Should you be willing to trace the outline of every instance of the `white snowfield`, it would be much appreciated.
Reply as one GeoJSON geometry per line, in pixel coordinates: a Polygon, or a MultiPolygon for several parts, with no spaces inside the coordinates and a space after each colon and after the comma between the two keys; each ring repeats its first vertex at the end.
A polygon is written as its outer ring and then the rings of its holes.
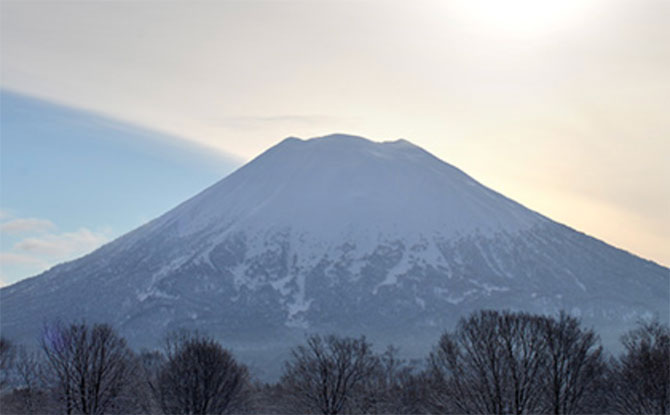
{"type": "Polygon", "coordinates": [[[381,232],[390,236],[442,235],[451,236],[476,232],[491,234],[501,230],[511,231],[529,228],[544,218],[478,183],[466,174],[405,140],[377,143],[355,136],[334,135],[308,140],[287,138],[229,176],[159,219],[153,226],[162,226],[174,222],[178,223],[180,235],[185,236],[207,229],[220,231],[221,237],[238,229],[249,230],[292,229],[295,233],[320,241],[341,241],[343,237],[359,241],[381,232]]]}

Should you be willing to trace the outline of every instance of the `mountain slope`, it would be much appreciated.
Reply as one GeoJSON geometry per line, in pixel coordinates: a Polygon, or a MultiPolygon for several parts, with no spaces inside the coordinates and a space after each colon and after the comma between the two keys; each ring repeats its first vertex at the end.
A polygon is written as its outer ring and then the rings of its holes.
{"type": "Polygon", "coordinates": [[[136,346],[155,345],[168,329],[187,327],[208,331],[252,357],[269,354],[264,348],[301,341],[304,330],[368,335],[380,342],[395,342],[416,353],[426,352],[442,330],[449,327],[462,315],[480,308],[510,308],[549,313],[566,309],[615,337],[638,318],[655,314],[668,321],[670,271],[552,221],[479,184],[464,173],[406,141],[375,143],[358,137],[335,135],[310,140],[286,139],[224,179],[160,217],[80,259],[1,290],[2,335],[23,339],[35,338],[45,318],[101,320],[115,324],[136,346]]]}

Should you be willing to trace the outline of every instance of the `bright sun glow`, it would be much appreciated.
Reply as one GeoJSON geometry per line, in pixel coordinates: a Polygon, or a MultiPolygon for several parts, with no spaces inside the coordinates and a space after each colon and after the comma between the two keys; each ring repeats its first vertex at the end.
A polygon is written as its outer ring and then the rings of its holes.
{"type": "Polygon", "coordinates": [[[489,33],[516,36],[523,36],[544,35],[555,31],[566,30],[572,25],[580,20],[588,11],[593,9],[599,0],[468,0],[451,4],[450,11],[459,14],[470,24],[475,25],[478,30],[484,30],[489,33]]]}

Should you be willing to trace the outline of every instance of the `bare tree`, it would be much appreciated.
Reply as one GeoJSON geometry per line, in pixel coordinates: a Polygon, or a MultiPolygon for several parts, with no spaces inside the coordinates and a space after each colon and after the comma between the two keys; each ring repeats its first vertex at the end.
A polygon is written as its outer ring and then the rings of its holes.
{"type": "Polygon", "coordinates": [[[127,410],[124,400],[126,396],[128,380],[134,376],[133,356],[124,339],[118,336],[112,328],[103,324],[97,324],[90,327],[83,323],[63,327],[60,323],[48,326],[44,330],[41,343],[46,359],[47,373],[65,413],[101,414],[110,412],[127,410]]]}
{"type": "Polygon", "coordinates": [[[214,340],[194,334],[183,334],[174,336],[168,340],[166,348],[166,361],[159,372],[153,389],[162,411],[168,414],[222,414],[240,411],[245,402],[248,385],[248,372],[246,367],[236,362],[231,353],[214,340]]]}
{"type": "Polygon", "coordinates": [[[361,380],[361,385],[353,391],[350,401],[349,410],[355,413],[379,414],[398,413],[406,413],[406,406],[410,405],[405,392],[409,391],[410,379],[413,369],[406,360],[399,358],[399,350],[392,346],[388,346],[385,352],[376,357],[378,363],[375,369],[367,376],[361,380]]]}
{"type": "Polygon", "coordinates": [[[256,384],[253,391],[254,399],[253,407],[254,413],[260,413],[269,415],[276,414],[296,413],[296,411],[288,411],[284,401],[286,396],[285,390],[282,384],[278,382],[273,384],[256,384]]]}
{"type": "Polygon", "coordinates": [[[515,313],[491,311],[483,311],[472,314],[469,318],[460,320],[455,331],[445,333],[430,358],[436,388],[431,399],[433,407],[440,407],[444,410],[465,413],[510,413],[521,414],[537,412],[540,406],[540,388],[539,375],[542,371],[543,357],[545,346],[542,340],[542,318],[523,313],[515,313]]]}
{"type": "Polygon", "coordinates": [[[599,344],[598,336],[591,330],[581,329],[579,320],[562,312],[557,319],[549,318],[543,318],[543,339],[546,346],[545,368],[542,377],[538,381],[542,383],[546,402],[543,413],[568,414],[593,412],[584,405],[593,399],[605,370],[605,365],[602,355],[602,348],[599,344]]]}
{"type": "Polygon", "coordinates": [[[159,376],[166,362],[165,356],[159,351],[155,350],[151,351],[143,349],[137,357],[138,371],[139,375],[134,387],[135,391],[133,395],[137,403],[136,405],[140,413],[147,414],[161,414],[162,410],[156,394],[159,376]]]}
{"type": "Polygon", "coordinates": [[[354,397],[364,390],[364,381],[372,375],[379,366],[378,358],[373,354],[370,344],[365,339],[341,338],[332,335],[323,338],[317,334],[307,338],[307,344],[296,347],[292,352],[293,358],[286,363],[281,383],[292,412],[317,412],[326,415],[333,415],[341,413],[353,405],[354,397]]]}
{"type": "Polygon", "coordinates": [[[435,408],[431,401],[432,393],[436,388],[434,383],[435,379],[430,373],[430,371],[422,371],[414,373],[414,371],[401,371],[397,387],[393,389],[395,397],[396,409],[390,412],[394,413],[413,414],[444,413],[448,411],[443,407],[435,408]]]}
{"type": "Polygon", "coordinates": [[[619,413],[658,414],[670,414],[670,328],[656,321],[641,323],[639,327],[626,334],[622,339],[625,351],[618,360],[613,362],[611,393],[609,397],[613,405],[612,409],[619,413]]]}
{"type": "Polygon", "coordinates": [[[14,362],[16,355],[16,349],[12,342],[7,339],[3,337],[0,337],[0,392],[2,392],[9,386],[10,380],[10,375],[13,368],[14,362]]]}
{"type": "Polygon", "coordinates": [[[24,346],[20,346],[18,349],[17,357],[15,365],[20,387],[30,389],[37,389],[40,385],[41,360],[37,351],[30,351],[24,346]]]}
{"type": "Polygon", "coordinates": [[[39,413],[43,413],[47,400],[42,381],[42,362],[37,351],[30,351],[21,345],[18,350],[15,367],[17,378],[17,389],[13,390],[15,395],[14,404],[16,412],[28,414],[39,413]]]}
{"type": "Polygon", "coordinates": [[[500,337],[504,351],[503,356],[504,366],[507,370],[506,377],[508,383],[509,403],[506,404],[507,410],[516,414],[537,413],[540,403],[541,382],[539,375],[543,369],[545,346],[543,339],[542,324],[546,319],[545,318],[524,313],[513,313],[503,312],[500,318],[500,337]]]}
{"type": "Polygon", "coordinates": [[[385,352],[379,356],[381,365],[381,381],[377,381],[378,389],[382,392],[383,403],[376,408],[376,413],[401,413],[406,414],[425,413],[426,408],[424,403],[426,399],[427,385],[425,373],[419,373],[418,369],[412,362],[398,357],[398,349],[389,346],[385,352]]]}

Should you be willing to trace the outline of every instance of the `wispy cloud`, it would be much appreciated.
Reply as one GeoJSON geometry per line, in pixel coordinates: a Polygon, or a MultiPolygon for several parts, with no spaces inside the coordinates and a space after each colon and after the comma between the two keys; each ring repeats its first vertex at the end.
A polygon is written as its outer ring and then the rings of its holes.
{"type": "Polygon", "coordinates": [[[110,229],[94,230],[83,227],[75,231],[65,232],[59,232],[56,225],[49,220],[38,218],[15,218],[0,225],[0,229],[4,235],[4,250],[0,252],[0,263],[1,267],[0,286],[8,285],[23,277],[37,274],[57,264],[74,259],[96,249],[109,240],[112,233],[110,229]],[[13,243],[10,249],[6,243],[13,243]]]}
{"type": "Polygon", "coordinates": [[[42,233],[56,229],[55,224],[49,220],[36,218],[19,218],[0,224],[0,231],[10,234],[15,235],[30,233],[42,233]]]}
{"type": "Polygon", "coordinates": [[[107,241],[108,237],[103,233],[94,232],[86,228],[82,228],[74,232],[53,233],[42,235],[38,237],[32,237],[24,239],[14,245],[14,251],[24,252],[30,255],[53,257],[68,257],[79,253],[82,254],[98,247],[107,241]]]}
{"type": "Polygon", "coordinates": [[[234,129],[261,129],[271,127],[276,127],[279,125],[305,125],[310,126],[317,125],[342,123],[342,121],[339,117],[335,117],[326,115],[311,115],[289,115],[267,116],[238,116],[226,117],[219,121],[214,123],[219,126],[234,129]]]}
{"type": "Polygon", "coordinates": [[[0,262],[3,266],[26,265],[31,265],[38,266],[42,267],[48,265],[47,262],[33,256],[11,252],[0,252],[0,262]]]}

